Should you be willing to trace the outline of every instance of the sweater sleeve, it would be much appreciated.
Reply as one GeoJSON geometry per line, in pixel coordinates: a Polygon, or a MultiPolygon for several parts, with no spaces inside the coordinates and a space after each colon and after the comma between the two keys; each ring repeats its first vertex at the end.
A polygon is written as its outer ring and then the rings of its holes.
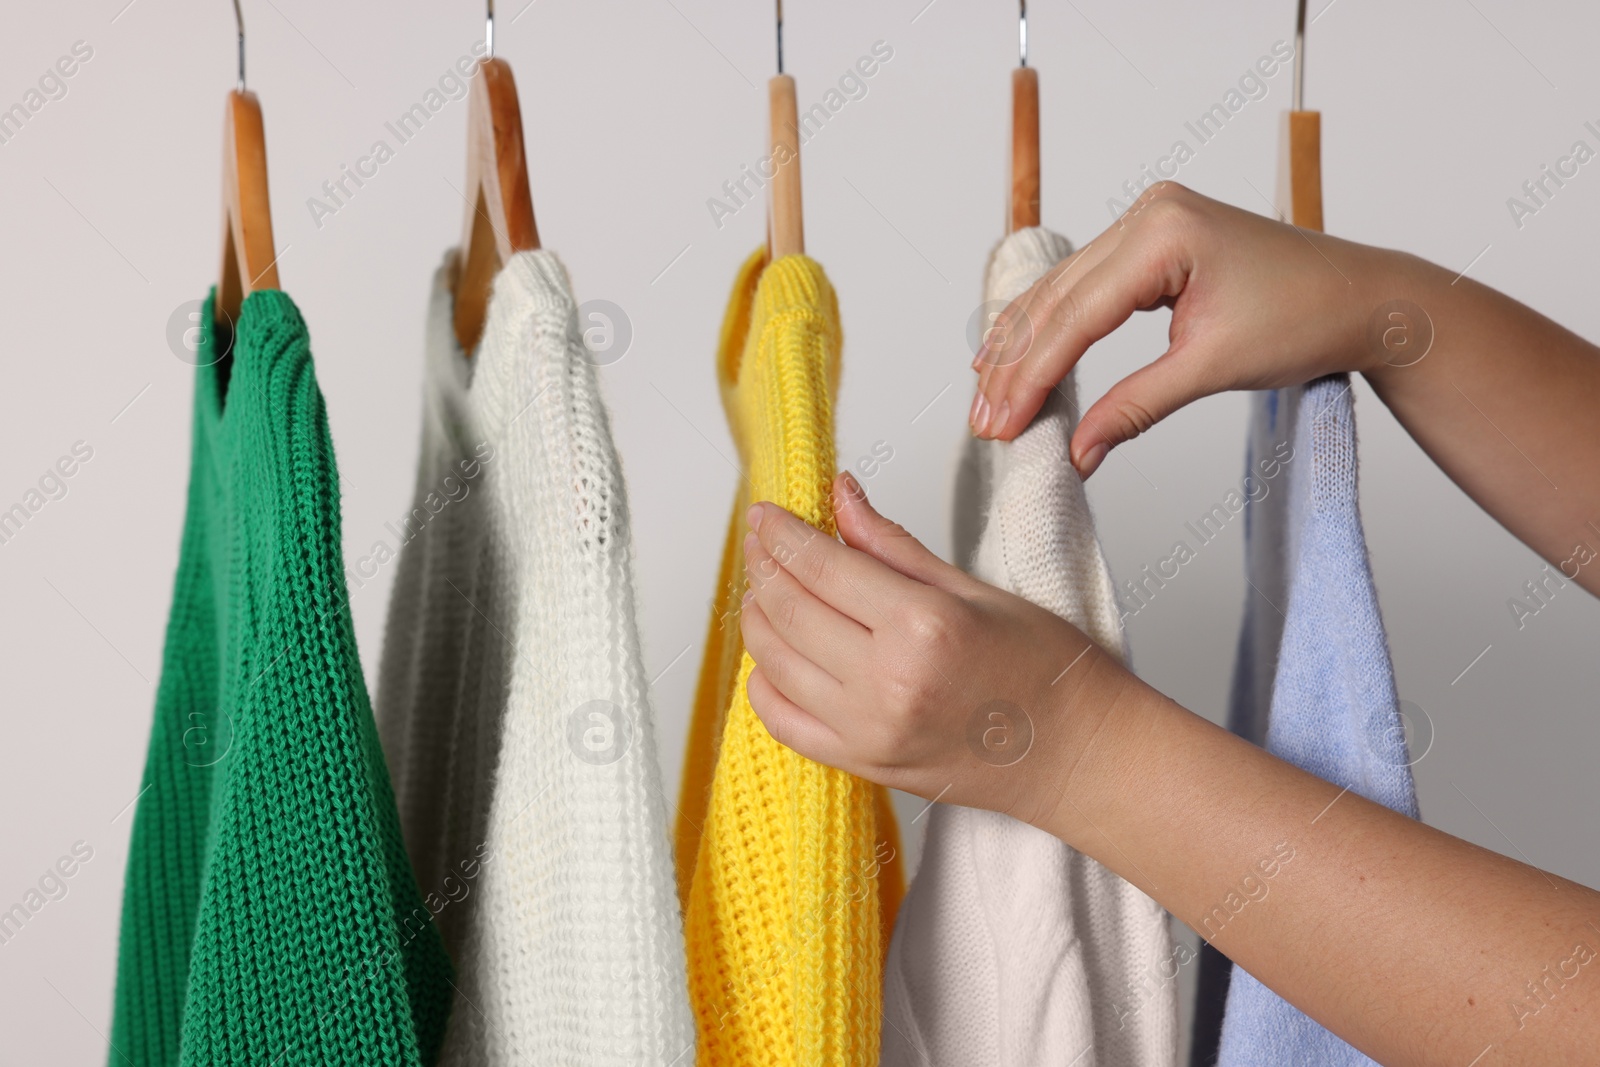
{"type": "Polygon", "coordinates": [[[139,1062],[213,1067],[277,1062],[412,1065],[431,1063],[444,1033],[450,970],[407,861],[356,651],[342,566],[337,476],[322,398],[314,380],[305,325],[285,293],[253,293],[243,304],[222,411],[220,375],[201,373],[196,452],[215,464],[210,499],[191,503],[185,548],[204,546],[208,568],[184,564],[170,639],[189,651],[166,662],[146,775],[152,783],[170,783],[142,797],[137,822],[163,832],[137,831],[126,893],[133,902],[175,891],[174,908],[192,906],[192,925],[151,927],[145,907],[124,914],[115,1035],[131,1035],[139,1062]],[[188,969],[181,987],[170,973],[145,990],[143,961],[181,959],[188,969]],[[205,746],[174,747],[171,716],[182,710],[205,746]],[[210,778],[208,803],[195,804],[201,779],[210,778]],[[164,1032],[157,1043],[146,1029],[157,1014],[164,1032]],[[197,621],[196,599],[213,615],[197,621]]]}
{"type": "MultiPolygon", "coordinates": [[[[1176,1054],[1176,957],[1164,910],[1130,884],[1047,833],[999,813],[935,803],[927,816],[923,857],[899,917],[885,970],[884,1067],[958,1063],[972,1067],[1091,1063],[1106,1067],[1170,1067],[1176,1054]]],[[[1098,543],[1084,488],[1067,456],[1077,409],[1071,376],[1013,442],[969,441],[958,475],[955,528],[960,561],[975,575],[1068,619],[1115,656],[1124,657],[1124,640],[1111,580],[1098,543]]],[[[1009,301],[1071,250],[1064,239],[1040,228],[1008,236],[989,263],[987,298],[1009,301]]]]}
{"type": "Polygon", "coordinates": [[[553,252],[538,249],[513,255],[496,277],[484,335],[470,362],[453,339],[447,271],[437,275],[429,325],[428,430],[416,502],[400,564],[420,567],[419,618],[393,632],[395,658],[414,660],[408,672],[422,688],[395,687],[383,711],[405,725],[389,732],[405,741],[407,838],[441,931],[457,963],[457,1001],[439,1063],[452,1067],[571,1063],[594,1067],[682,1067],[693,1047],[682,932],[650,700],[636,620],[628,498],[594,364],[582,341],[569,279],[553,252]]]}
{"type": "MultiPolygon", "coordinates": [[[[897,837],[880,789],[858,778],[805,759],[772,739],[749,705],[747,682],[754,663],[744,652],[726,713],[688,898],[687,924],[691,992],[699,1028],[701,1064],[865,1067],[877,1061],[884,922],[891,921],[900,894],[897,837]]],[[[749,335],[737,368],[730,406],[753,497],[780,503],[816,527],[820,536],[834,536],[830,496],[834,467],[832,396],[840,343],[836,298],[819,266],[803,256],[790,256],[767,267],[754,296],[749,335]]]]}

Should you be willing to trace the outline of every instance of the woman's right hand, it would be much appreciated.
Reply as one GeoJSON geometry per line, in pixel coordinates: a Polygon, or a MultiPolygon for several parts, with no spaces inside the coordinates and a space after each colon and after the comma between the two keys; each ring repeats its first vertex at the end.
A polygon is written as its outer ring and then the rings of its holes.
{"type": "Polygon", "coordinates": [[[1168,350],[1116,384],[1083,415],[1071,443],[1071,459],[1082,477],[1089,477],[1110,450],[1196,399],[1226,390],[1275,388],[1299,384],[1330,373],[1366,370],[1393,359],[1384,337],[1368,337],[1374,310],[1389,300],[1405,297],[1435,267],[1417,258],[1309,232],[1208,198],[1171,181],[1149,188],[1116,223],[1052,270],[1000,314],[973,364],[981,375],[970,418],[975,435],[1007,441],[1028,425],[1048,395],[1092,345],[1125,322],[1137,309],[1172,308],[1168,350]]]}

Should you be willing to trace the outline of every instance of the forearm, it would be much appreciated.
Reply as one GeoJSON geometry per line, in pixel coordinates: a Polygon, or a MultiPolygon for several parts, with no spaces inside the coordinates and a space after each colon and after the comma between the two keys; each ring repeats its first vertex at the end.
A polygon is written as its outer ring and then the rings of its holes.
{"type": "Polygon", "coordinates": [[[1298,770],[1204,720],[1138,683],[1095,725],[1057,806],[1041,825],[1137,885],[1274,991],[1372,1057],[1388,1065],[1462,1067],[1493,1045],[1497,1064],[1583,1062],[1600,1043],[1600,894],[1444,834],[1298,770]]]}
{"type": "Polygon", "coordinates": [[[1363,369],[1374,390],[1439,467],[1506,528],[1591,592],[1600,591],[1600,349],[1508,296],[1412,257],[1389,253],[1393,269],[1362,283],[1374,308],[1392,308],[1389,301],[1406,300],[1426,314],[1391,319],[1379,313],[1368,336],[1372,363],[1363,369]],[[1392,344],[1383,350],[1376,341],[1387,328],[1392,344]],[[1431,328],[1431,347],[1417,360],[1431,328]]]}

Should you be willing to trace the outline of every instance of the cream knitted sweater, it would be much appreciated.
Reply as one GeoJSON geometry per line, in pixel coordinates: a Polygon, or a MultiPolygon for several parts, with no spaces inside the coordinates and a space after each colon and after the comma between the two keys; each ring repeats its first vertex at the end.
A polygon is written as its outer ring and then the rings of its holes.
{"type": "MultiPolygon", "coordinates": [[[[456,964],[458,989],[441,1062],[451,1064],[688,1065],[694,1056],[681,920],[634,605],[627,502],[594,367],[586,356],[565,271],[551,252],[516,254],[496,278],[483,341],[468,362],[452,334],[448,260],[436,276],[429,314],[424,425],[414,511],[388,528],[401,549],[378,685],[377,719],[417,880],[456,964]]],[[[368,560],[389,558],[376,545],[368,560]]]]}
{"type": "MultiPolygon", "coordinates": [[[[1176,961],[1165,912],[1148,897],[1097,863],[1030,825],[993,812],[935,803],[928,815],[921,862],[898,917],[886,966],[882,1065],[898,1067],[1171,1067],[1177,1053],[1176,961]]],[[[1030,426],[1011,443],[969,440],[957,481],[954,525],[958,561],[973,574],[1065,617],[1118,657],[1126,655],[1111,579],[1099,548],[1082,483],[1068,460],[1068,443],[1077,417],[1073,377],[1069,375],[1030,426]]],[[[1072,250],[1064,238],[1040,228],[1008,236],[992,256],[986,280],[987,300],[1011,300],[1072,250]]]]}

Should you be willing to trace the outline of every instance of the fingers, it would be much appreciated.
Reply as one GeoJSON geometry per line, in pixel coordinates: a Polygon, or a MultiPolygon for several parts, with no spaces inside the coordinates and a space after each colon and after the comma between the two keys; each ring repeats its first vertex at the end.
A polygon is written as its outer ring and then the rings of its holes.
{"type": "Polygon", "coordinates": [[[1110,449],[1146,431],[1157,422],[1195,400],[1223,389],[1225,384],[1209,381],[1205,368],[1207,361],[1180,354],[1180,345],[1175,345],[1155,361],[1120,380],[1085,412],[1073,435],[1069,450],[1073,465],[1085,480],[1097,469],[1110,449]]]}
{"type": "Polygon", "coordinates": [[[749,589],[760,609],[779,637],[801,655],[837,678],[846,678],[846,665],[853,662],[852,653],[857,655],[871,636],[870,630],[818,599],[761,546],[758,536],[753,532],[747,535],[744,546],[749,589]]]}
{"type": "Polygon", "coordinates": [[[757,666],[748,677],[747,692],[752,709],[774,739],[805,757],[830,766],[842,767],[847,757],[843,741],[832,728],[785,696],[767,677],[764,668],[757,666]]]}
{"type": "MultiPolygon", "coordinates": [[[[1032,328],[1020,355],[997,361],[992,370],[980,375],[980,396],[974,400],[973,433],[980,437],[1009,440],[1029,424],[1047,397],[1090,346],[1125,322],[1135,312],[1175,300],[1185,287],[1192,264],[1191,247],[1198,217],[1194,194],[1171,182],[1160,183],[1145,192],[1130,210],[1071,263],[1065,261],[1014,303],[1026,305],[1027,324],[1032,328]]],[[[1019,328],[1018,321],[1003,313],[1000,320],[1019,328]]]]}
{"type": "Polygon", "coordinates": [[[997,315],[972,366],[979,372],[979,395],[975,398],[973,423],[977,422],[978,404],[983,398],[989,381],[999,369],[1015,364],[1025,357],[1059,296],[1110,255],[1122,239],[1122,230],[1114,228],[1102,234],[1092,243],[1065,258],[1015,299],[997,315]]]}
{"type": "Polygon", "coordinates": [[[918,587],[916,583],[882,563],[843,544],[773,503],[760,501],[747,511],[746,517],[762,548],[806,589],[825,604],[870,630],[881,624],[881,615],[873,605],[896,602],[918,587]]]}
{"type": "Polygon", "coordinates": [[[867,500],[865,492],[855,478],[847,471],[839,474],[834,483],[835,521],[846,544],[917,582],[954,591],[966,587],[967,579],[963,572],[943,561],[901,526],[878,513],[867,500]]]}
{"type": "Polygon", "coordinates": [[[1045,326],[1049,315],[1066,291],[1113,252],[1123,240],[1126,226],[1114,224],[1088,245],[1070,255],[1048,271],[997,315],[972,366],[979,374],[979,382],[968,418],[975,434],[993,422],[1008,422],[1009,411],[1000,414],[988,402],[990,383],[1001,369],[1012,366],[1025,358],[1045,326]]]}
{"type": "Polygon", "coordinates": [[[976,429],[979,437],[1008,440],[1028,425],[1056,384],[1062,380],[1092,344],[1122,325],[1136,312],[1180,293],[1187,277],[1164,242],[1141,241],[1136,237],[1124,242],[1109,258],[1082,276],[1075,284],[1045,299],[1053,300],[1025,357],[996,371],[987,382],[986,401],[994,414],[976,429]]]}
{"type": "Polygon", "coordinates": [[[839,682],[820,667],[808,660],[779,636],[758,603],[746,603],[741,615],[741,631],[747,650],[774,687],[790,700],[804,708],[830,708],[842,700],[843,692],[839,682]]]}

